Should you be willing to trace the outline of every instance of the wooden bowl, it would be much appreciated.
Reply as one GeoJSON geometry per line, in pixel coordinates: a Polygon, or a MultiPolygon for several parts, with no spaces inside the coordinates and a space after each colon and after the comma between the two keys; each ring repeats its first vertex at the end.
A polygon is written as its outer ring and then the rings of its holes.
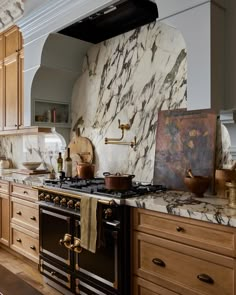
{"type": "Polygon", "coordinates": [[[193,178],[189,177],[185,177],[184,180],[184,182],[189,191],[196,197],[204,197],[204,194],[208,188],[210,183],[210,177],[204,176],[194,176],[193,178]]]}

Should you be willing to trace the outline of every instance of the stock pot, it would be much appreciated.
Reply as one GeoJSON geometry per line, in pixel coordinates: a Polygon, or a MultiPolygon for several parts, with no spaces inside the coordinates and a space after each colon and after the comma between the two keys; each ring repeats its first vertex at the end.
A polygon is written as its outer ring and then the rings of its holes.
{"type": "Polygon", "coordinates": [[[79,177],[79,178],[84,179],[90,179],[94,178],[94,170],[95,166],[94,164],[86,163],[77,163],[77,173],[79,177]]]}
{"type": "Polygon", "coordinates": [[[112,174],[108,172],[104,172],[103,174],[105,177],[105,185],[106,189],[111,190],[129,190],[132,186],[132,180],[135,176],[136,175],[125,174],[115,173],[117,174],[112,174]]]}

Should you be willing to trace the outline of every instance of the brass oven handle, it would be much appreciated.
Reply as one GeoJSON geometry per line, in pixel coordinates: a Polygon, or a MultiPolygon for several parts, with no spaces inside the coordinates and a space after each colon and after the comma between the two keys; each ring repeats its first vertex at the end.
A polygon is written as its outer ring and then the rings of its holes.
{"type": "Polygon", "coordinates": [[[200,274],[198,276],[197,274],[197,278],[201,281],[209,284],[214,284],[214,281],[209,275],[205,274],[200,274]]]}
{"type": "Polygon", "coordinates": [[[71,250],[72,250],[77,253],[81,253],[83,248],[81,246],[81,240],[75,237],[74,238],[74,244],[73,244],[70,246],[71,250]]]}
{"type": "Polygon", "coordinates": [[[70,248],[71,244],[71,235],[66,233],[64,236],[64,238],[59,240],[59,244],[62,245],[63,245],[67,248],[71,250],[70,248]]]}
{"type": "Polygon", "coordinates": [[[16,214],[18,215],[22,215],[22,212],[21,211],[17,211],[16,214]]]}
{"type": "Polygon", "coordinates": [[[164,267],[166,266],[164,261],[158,258],[153,258],[152,261],[153,263],[159,266],[164,267]]]}

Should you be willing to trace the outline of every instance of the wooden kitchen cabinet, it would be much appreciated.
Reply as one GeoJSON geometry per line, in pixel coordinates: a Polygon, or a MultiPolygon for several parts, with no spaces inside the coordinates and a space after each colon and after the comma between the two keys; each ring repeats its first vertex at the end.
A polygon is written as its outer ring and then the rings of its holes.
{"type": "Polygon", "coordinates": [[[0,107],[1,111],[0,118],[0,129],[3,130],[19,129],[23,124],[23,81],[23,65],[24,59],[22,45],[22,39],[21,34],[16,26],[15,26],[4,32],[0,36],[0,84],[1,88],[0,101],[0,107]]]}
{"type": "Polygon", "coordinates": [[[133,294],[138,295],[171,294],[196,295],[205,294],[220,294],[229,295],[236,294],[235,283],[235,265],[236,260],[235,249],[235,229],[231,227],[223,226],[171,215],[159,213],[149,210],[133,208],[132,213],[132,240],[133,256],[132,260],[133,278],[133,294]]]}
{"type": "Polygon", "coordinates": [[[36,204],[38,197],[37,190],[35,190],[30,187],[20,184],[11,184],[10,193],[11,191],[10,204],[10,248],[37,263],[39,262],[39,211],[38,204],[36,204]]]}
{"type": "Polygon", "coordinates": [[[0,181],[0,243],[5,244],[3,245],[9,246],[10,226],[10,221],[9,216],[10,211],[9,206],[10,202],[9,197],[9,183],[4,181],[0,181]]]}

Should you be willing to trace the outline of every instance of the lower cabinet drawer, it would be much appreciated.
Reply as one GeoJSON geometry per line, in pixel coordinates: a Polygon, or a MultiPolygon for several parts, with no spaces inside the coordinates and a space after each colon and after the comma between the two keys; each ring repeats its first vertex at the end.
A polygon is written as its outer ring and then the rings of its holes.
{"type": "Polygon", "coordinates": [[[30,259],[37,263],[39,263],[39,238],[37,234],[33,234],[27,230],[16,225],[12,224],[11,225],[11,243],[10,247],[14,250],[25,256],[30,259]]]}
{"type": "Polygon", "coordinates": [[[38,204],[37,204],[17,198],[11,197],[11,221],[36,233],[39,233],[39,213],[38,204]]]}
{"type": "Polygon", "coordinates": [[[135,251],[134,255],[135,259],[134,264],[134,272],[136,275],[181,294],[205,294],[230,295],[234,294],[234,279],[235,275],[234,270],[234,259],[232,258],[210,252],[160,238],[138,232],[134,232],[134,243],[135,251]]]}
{"type": "Polygon", "coordinates": [[[134,277],[133,282],[133,290],[132,294],[137,295],[178,295],[178,293],[173,292],[167,289],[160,286],[147,281],[143,279],[138,277],[134,277]]]}

